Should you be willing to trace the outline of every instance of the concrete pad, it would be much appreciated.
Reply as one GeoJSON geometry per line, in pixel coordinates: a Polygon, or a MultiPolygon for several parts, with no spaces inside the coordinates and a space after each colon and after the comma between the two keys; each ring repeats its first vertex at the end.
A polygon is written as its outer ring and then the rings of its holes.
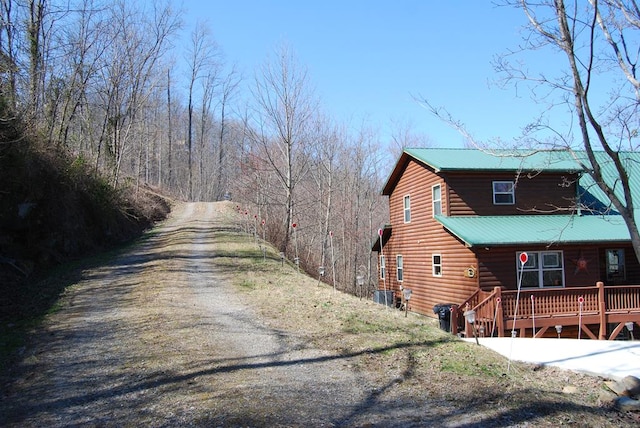
{"type": "MultiPolygon", "coordinates": [[[[640,341],[615,341],[580,339],[526,338],[479,338],[480,345],[487,347],[514,361],[519,361],[544,365],[548,365],[616,380],[620,380],[628,375],[640,378],[640,341]]],[[[470,342],[476,342],[473,338],[463,339],[470,342]]]]}

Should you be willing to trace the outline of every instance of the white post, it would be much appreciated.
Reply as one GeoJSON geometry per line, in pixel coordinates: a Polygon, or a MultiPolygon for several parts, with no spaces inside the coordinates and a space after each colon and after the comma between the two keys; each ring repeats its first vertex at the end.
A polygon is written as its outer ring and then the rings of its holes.
{"type": "Polygon", "coordinates": [[[495,330],[498,310],[500,309],[501,298],[499,297],[498,297],[495,302],[495,309],[491,335],[492,338],[495,330]]]}
{"type": "Polygon", "coordinates": [[[579,321],[578,340],[582,339],[581,338],[581,333],[582,317],[583,305],[584,301],[584,297],[582,296],[581,295],[578,299],[579,305],[579,321]]]}
{"type": "Polygon", "coordinates": [[[520,272],[518,280],[517,289],[517,295],[515,304],[514,315],[511,334],[510,351],[509,355],[507,373],[510,371],[511,359],[513,344],[513,340],[516,336],[516,325],[520,294],[522,278],[524,267],[528,260],[528,255],[526,252],[522,252],[519,256],[520,266],[520,272]]]}
{"type": "Polygon", "coordinates": [[[335,294],[336,288],[336,283],[335,266],[334,251],[332,238],[333,234],[331,230],[329,233],[331,250],[332,262],[333,284],[334,292],[335,294]]]}
{"type": "Polygon", "coordinates": [[[297,224],[295,223],[292,224],[294,235],[295,255],[295,261],[297,268],[298,273],[300,271],[299,266],[298,248],[297,241],[297,235],[296,228],[297,224]]]}
{"type": "MultiPolygon", "coordinates": [[[[384,259],[383,246],[383,242],[382,238],[383,234],[383,230],[381,227],[378,231],[380,243],[380,253],[381,257],[385,260],[385,269],[383,277],[383,286],[384,298],[385,308],[388,307],[386,288],[386,278],[387,274],[386,269],[386,259],[384,259]]],[[[381,271],[382,269],[382,264],[381,266],[381,271]]]]}
{"type": "Polygon", "coordinates": [[[529,297],[531,298],[532,316],[532,324],[533,332],[532,337],[535,338],[536,331],[535,324],[535,306],[534,301],[535,299],[533,294],[529,297]]]}

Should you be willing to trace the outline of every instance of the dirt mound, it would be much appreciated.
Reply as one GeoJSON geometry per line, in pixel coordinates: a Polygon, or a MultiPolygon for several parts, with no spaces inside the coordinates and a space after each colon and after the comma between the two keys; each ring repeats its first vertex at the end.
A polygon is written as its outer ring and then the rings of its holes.
{"type": "Polygon", "coordinates": [[[94,173],[92,167],[81,157],[74,158],[56,150],[23,140],[0,144],[0,246],[0,317],[11,317],[23,301],[34,297],[25,285],[36,274],[59,264],[106,249],[130,240],[138,236],[155,222],[165,217],[170,209],[169,201],[151,188],[115,190],[101,177],[94,173]]]}

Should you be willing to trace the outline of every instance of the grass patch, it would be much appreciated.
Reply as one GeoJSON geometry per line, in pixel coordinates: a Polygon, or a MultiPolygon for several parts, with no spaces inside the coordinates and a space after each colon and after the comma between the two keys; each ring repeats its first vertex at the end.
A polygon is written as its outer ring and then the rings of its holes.
{"type": "Polygon", "coordinates": [[[362,319],[356,314],[350,314],[343,320],[343,326],[342,331],[346,333],[354,334],[371,333],[381,332],[385,330],[383,327],[376,323],[372,323],[367,320],[362,319]]]}
{"type": "Polygon", "coordinates": [[[239,286],[243,289],[248,290],[252,290],[256,288],[257,286],[257,284],[251,280],[245,279],[239,283],[239,286]]]}

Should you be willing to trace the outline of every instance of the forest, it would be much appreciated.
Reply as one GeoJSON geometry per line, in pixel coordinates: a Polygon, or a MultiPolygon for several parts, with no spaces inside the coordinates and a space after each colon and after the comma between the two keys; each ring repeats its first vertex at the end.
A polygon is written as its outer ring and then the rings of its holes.
{"type": "Polygon", "coordinates": [[[365,297],[376,287],[375,260],[371,258],[371,245],[388,217],[387,201],[379,193],[391,165],[374,128],[367,123],[356,127],[326,114],[313,89],[313,79],[287,43],[276,47],[258,70],[241,70],[230,61],[214,37],[215,30],[200,22],[193,28],[184,28],[180,11],[174,10],[168,1],[136,2],[121,0],[1,0],[0,5],[0,82],[3,122],[17,116],[28,134],[45,141],[46,151],[67,155],[73,164],[89,169],[111,189],[150,187],[179,200],[196,201],[232,200],[247,219],[247,231],[267,240],[312,276],[318,276],[322,266],[325,280],[343,290],[365,297]]]}

